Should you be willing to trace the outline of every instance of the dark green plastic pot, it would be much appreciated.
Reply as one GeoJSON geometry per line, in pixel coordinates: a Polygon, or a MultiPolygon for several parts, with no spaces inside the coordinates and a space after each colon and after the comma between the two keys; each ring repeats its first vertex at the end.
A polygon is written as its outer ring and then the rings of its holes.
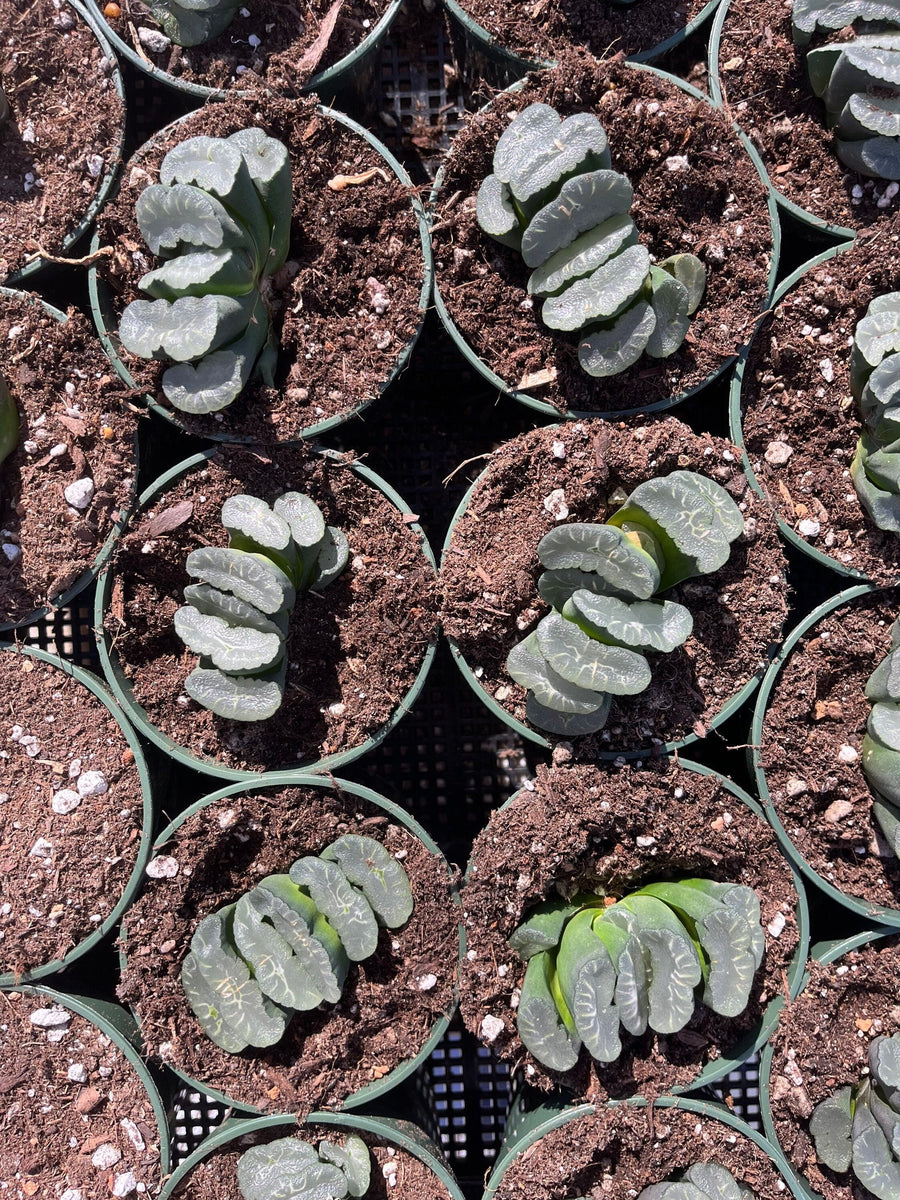
{"type": "MultiPolygon", "coordinates": [[[[317,112],[358,136],[382,158],[390,174],[396,177],[407,191],[417,223],[423,260],[423,272],[418,304],[418,321],[412,335],[400,352],[388,377],[378,385],[378,395],[382,394],[406,367],[422,329],[431,298],[433,279],[433,261],[428,223],[423,206],[405,168],[373,134],[344,114],[320,105],[317,112]]],[[[95,265],[88,272],[88,289],[93,320],[101,343],[117,374],[129,388],[139,390],[122,357],[118,328],[119,319],[110,290],[100,275],[95,265]]],[[[378,396],[371,396],[362,400],[347,412],[318,420],[303,428],[297,438],[283,440],[288,442],[315,438],[361,414],[378,396]]],[[[183,414],[160,402],[154,395],[146,394],[143,400],[149,410],[184,432],[196,436],[183,414]]],[[[197,116],[193,110],[167,125],[138,149],[126,165],[129,170],[139,165],[153,150],[156,144],[179,125],[197,116]]],[[[201,435],[205,440],[233,444],[251,444],[255,439],[229,427],[226,408],[221,431],[209,430],[201,435]]],[[[99,248],[99,235],[95,233],[91,247],[94,252],[99,248]]],[[[274,443],[278,441],[274,434],[267,441],[274,443]]]]}
{"type": "Polygon", "coordinates": [[[766,815],[784,852],[806,877],[833,900],[870,923],[876,922],[900,928],[900,907],[889,908],[867,902],[842,892],[813,868],[792,841],[780,818],[769,791],[765,772],[761,761],[763,728],[770,697],[780,672],[798,644],[818,622],[842,606],[862,596],[875,594],[877,589],[870,585],[860,585],[845,590],[820,605],[793,630],[781,647],[762,683],[753,715],[750,742],[747,752],[749,765],[754,774],[766,815]]]}
{"type": "MultiPolygon", "coordinates": [[[[160,833],[153,846],[153,854],[164,852],[166,844],[184,823],[218,801],[243,793],[256,792],[293,786],[344,792],[359,798],[384,812],[421,842],[427,850],[444,861],[454,903],[459,903],[452,871],[441,850],[423,827],[408,813],[396,804],[363,785],[336,778],[329,773],[328,777],[297,772],[283,772],[277,777],[268,773],[263,780],[244,781],[230,785],[204,797],[192,804],[160,833]]],[[[393,1089],[422,1065],[438,1044],[446,1031],[459,999],[454,993],[454,1009],[438,1018],[427,1039],[414,1057],[401,1063],[386,1075],[367,1084],[351,1095],[338,1107],[342,1111],[353,1110],[382,1096],[393,1089]]],[[[261,1109],[233,1098],[200,1079],[192,1077],[168,1061],[168,1068],[186,1084],[226,1106],[231,1106],[247,1112],[262,1113],[261,1109]]],[[[465,951],[464,926],[459,922],[459,959],[465,951]]],[[[123,964],[127,960],[127,939],[123,939],[125,946],[119,955],[123,964]]],[[[139,1012],[133,1014],[140,1026],[139,1012]]]]}
{"type": "MultiPolygon", "coordinates": [[[[840,957],[873,941],[897,935],[897,929],[874,928],[866,930],[846,938],[834,941],[823,941],[812,946],[811,957],[824,965],[836,962],[840,957]]],[[[771,1104],[771,1072],[774,1055],[774,1048],[771,1044],[765,1047],[761,1056],[759,1071],[759,1086],[760,1110],[765,1132],[772,1145],[780,1149],[771,1104]]],[[[791,1190],[799,1200],[822,1200],[820,1194],[814,1191],[805,1178],[794,1169],[787,1156],[783,1156],[787,1170],[785,1177],[791,1185],[791,1190]]],[[[808,982],[809,976],[807,972],[802,981],[801,992],[808,982]]],[[[868,1195],[860,1187],[860,1194],[868,1195]]]]}
{"type": "MultiPolygon", "coordinates": [[[[99,16],[90,0],[66,0],[90,29],[110,63],[110,78],[123,107],[122,121],[116,145],[110,148],[111,165],[104,175],[91,201],[78,223],[64,238],[57,252],[61,257],[67,255],[89,229],[117,179],[122,162],[126,135],[127,115],[124,83],[118,60],[111,44],[111,36],[105,22],[99,16]]],[[[31,286],[36,276],[48,266],[47,260],[36,258],[8,276],[3,282],[10,287],[31,286]]],[[[48,36],[58,36],[55,31],[48,31],[48,36]]]]}
{"type": "MultiPolygon", "coordinates": [[[[196,1167],[206,1159],[220,1150],[229,1151],[237,1140],[277,1129],[285,1136],[307,1125],[330,1126],[342,1134],[370,1133],[384,1143],[414,1155],[431,1171],[453,1200],[464,1200],[459,1185],[442,1158],[440,1152],[418,1127],[407,1122],[384,1117],[355,1114],[348,1116],[331,1112],[315,1112],[302,1121],[284,1116],[273,1116],[245,1119],[230,1119],[208,1136],[196,1150],[176,1168],[161,1192],[160,1200],[169,1200],[196,1167]]],[[[379,1169],[373,1161],[373,1171],[379,1169]]]]}
{"type": "MultiPolygon", "coordinates": [[[[729,398],[729,426],[731,440],[740,447],[742,454],[742,464],[752,489],[764,498],[768,495],[754,472],[744,443],[741,397],[744,377],[754,341],[759,329],[759,324],[754,337],[740,355],[731,384],[729,398]]],[[[846,580],[863,580],[867,578],[862,572],[844,565],[832,556],[813,546],[788,524],[780,515],[776,514],[779,528],[786,541],[811,559],[835,572],[846,580]]],[[[831,247],[810,260],[781,282],[772,299],[771,308],[775,309],[787,293],[811,270],[842,253],[851,243],[844,243],[831,247]]]]}
{"type": "MultiPolygon", "coordinates": [[[[301,89],[303,94],[318,94],[328,99],[340,92],[352,90],[363,72],[372,70],[377,59],[377,54],[400,8],[402,0],[391,0],[384,13],[356,48],[330,67],[314,74],[301,89]]],[[[95,20],[101,23],[118,53],[137,70],[176,94],[179,98],[201,103],[220,99],[233,94],[252,94],[236,88],[217,89],[181,79],[166,72],[136,52],[132,45],[120,37],[105,21],[101,7],[95,0],[83,0],[95,20]]]]}
{"type": "Polygon", "coordinates": [[[113,698],[100,681],[82,668],[39,649],[20,645],[0,645],[0,650],[24,655],[55,667],[84,687],[106,708],[117,723],[133,755],[142,794],[142,812],[141,835],[134,866],[121,896],[104,921],[60,959],[54,960],[20,974],[12,972],[0,973],[0,987],[9,987],[17,983],[38,980],[68,967],[97,945],[118,923],[140,889],[150,853],[154,811],[150,776],[145,756],[138,738],[120,712],[113,698]]]}
{"type": "MultiPolygon", "coordinates": [[[[114,563],[110,561],[100,575],[95,598],[94,631],[105,678],[129,719],[143,736],[149,739],[169,757],[208,776],[224,780],[250,780],[258,782],[264,777],[267,783],[291,781],[298,771],[330,772],[358,758],[380,744],[412,706],[422,690],[436,650],[437,632],[428,646],[413,685],[399,702],[391,718],[375,733],[358,746],[308,762],[296,762],[289,768],[263,772],[230,768],[209,757],[195,755],[178,744],[151,722],[142,706],[135,701],[131,684],[121,666],[115,651],[114,639],[104,627],[104,619],[111,601],[114,578],[114,563]]],[[[202,468],[216,452],[214,448],[184,460],[156,479],[139,498],[136,515],[165,492],[168,487],[190,471],[202,468]]],[[[383,494],[395,507],[410,518],[414,516],[406,503],[388,483],[358,460],[347,466],[361,480],[383,494]]],[[[436,567],[432,550],[423,531],[416,521],[411,519],[407,524],[419,537],[422,553],[432,568],[436,567]]],[[[342,456],[333,450],[321,449],[317,452],[329,459],[340,460],[342,456]]]]}
{"type": "MultiPolygon", "coordinates": [[[[64,592],[53,598],[51,604],[39,607],[17,621],[7,621],[0,618],[0,634],[15,629],[20,629],[33,624],[47,616],[54,609],[64,607],[72,602],[96,577],[100,569],[108,559],[112,549],[117,531],[124,528],[128,516],[127,512],[121,514],[93,562],[64,592]]],[[[47,314],[61,323],[69,321],[67,315],[36,295],[25,293],[0,285],[0,296],[14,297],[35,305],[39,304],[47,314]]],[[[137,442],[135,438],[135,454],[137,454],[137,442]]]]}
{"type": "MultiPolygon", "coordinates": [[[[503,1146],[485,1187],[482,1200],[493,1200],[505,1173],[518,1158],[526,1154],[545,1135],[568,1124],[597,1114],[597,1107],[591,1104],[570,1105],[560,1100],[543,1104],[528,1112],[520,1102],[514,1104],[508,1122],[503,1146]]],[[[685,1097],[662,1096],[655,1099],[652,1105],[655,1111],[673,1109],[720,1122],[739,1135],[749,1139],[769,1157],[797,1200],[807,1200],[797,1188],[794,1177],[780,1148],[721,1104],[685,1097]]],[[[640,1097],[620,1102],[612,1101],[608,1107],[617,1107],[621,1104],[636,1108],[646,1108],[647,1100],[640,1097]]]]}
{"type": "MultiPolygon", "coordinates": [[[[468,364],[499,393],[508,396],[534,411],[557,420],[607,419],[613,421],[640,414],[659,413],[670,409],[709,386],[715,380],[731,369],[738,357],[738,352],[725,359],[716,370],[695,386],[652,403],[616,410],[589,410],[569,409],[564,412],[527,392],[518,390],[504,380],[482,360],[468,343],[450,315],[440,292],[440,282],[435,272],[434,289],[434,305],[449,336],[468,364]]],[[[767,191],[767,204],[772,235],[772,250],[766,295],[761,304],[762,311],[768,310],[777,275],[781,244],[781,228],[776,204],[771,192],[767,191]]],[[[634,69],[650,72],[667,81],[701,104],[712,107],[709,98],[687,82],[658,68],[639,62],[628,62],[634,69]]],[[[763,182],[767,184],[767,175],[755,149],[746,136],[735,126],[734,131],[763,182]]],[[[445,173],[442,167],[437,174],[430,198],[429,208],[433,215],[445,173]]],[[[506,89],[511,92],[521,91],[525,80],[520,80],[506,89]]],[[[614,376],[605,381],[614,387],[614,376]]]]}
{"type": "MultiPolygon", "coordinates": [[[[775,185],[760,158],[759,165],[764,178],[779,206],[807,227],[840,240],[852,239],[855,235],[855,230],[829,223],[789,199],[775,185]]],[[[722,0],[713,22],[709,43],[708,68],[710,95],[713,103],[719,107],[725,106],[720,70],[720,47],[724,25],[727,18],[730,0],[722,0]]],[[[812,101],[812,91],[804,102],[812,101]]],[[[823,137],[829,136],[823,126],[823,137]]]]}
{"type": "MultiPolygon", "coordinates": [[[[675,1096],[706,1086],[737,1070],[770,1039],[775,1029],[784,1000],[784,996],[777,996],[770,1001],[758,1026],[750,1030],[717,1059],[709,1061],[689,1084],[678,1085],[664,1090],[675,1096]]],[[[797,896],[795,914],[798,932],[798,942],[786,974],[786,984],[790,997],[794,998],[800,991],[809,948],[809,910],[802,878],[790,859],[785,859],[785,866],[791,877],[797,896]]],[[[676,757],[675,762],[679,768],[705,776],[712,776],[742,805],[763,821],[766,815],[761,806],[738,785],[707,766],[681,757],[676,757]]],[[[504,809],[514,804],[520,796],[532,793],[530,788],[521,788],[500,807],[504,809]]],[[[471,866],[471,861],[467,868],[467,877],[471,866]]]]}
{"type": "Polygon", "coordinates": [[[165,1177],[171,1166],[171,1152],[166,1112],[161,1096],[140,1054],[140,1040],[137,1028],[131,1015],[120,1005],[96,998],[63,993],[45,986],[4,987],[4,991],[19,992],[48,1000],[87,1020],[102,1031],[123,1055],[135,1073],[146,1092],[154,1113],[159,1141],[161,1175],[165,1177]]]}

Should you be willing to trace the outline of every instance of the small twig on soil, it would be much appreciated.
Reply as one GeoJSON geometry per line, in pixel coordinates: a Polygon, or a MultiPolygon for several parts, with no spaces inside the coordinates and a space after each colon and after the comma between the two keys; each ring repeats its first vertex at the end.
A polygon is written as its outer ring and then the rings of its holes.
{"type": "Polygon", "coordinates": [[[38,247],[37,251],[27,256],[24,262],[29,263],[37,259],[42,259],[51,263],[70,266],[89,266],[101,258],[113,256],[115,252],[114,247],[110,246],[101,247],[96,251],[86,256],[79,258],[72,258],[54,255],[41,247],[40,243],[36,243],[38,247]]]}
{"type": "Polygon", "coordinates": [[[334,191],[343,191],[347,186],[363,184],[368,182],[377,175],[381,177],[384,182],[389,182],[389,178],[384,170],[379,167],[375,167],[357,175],[346,175],[340,174],[327,181],[327,186],[334,191]]]}
{"type": "Polygon", "coordinates": [[[332,35],[344,0],[335,0],[323,19],[320,26],[320,30],[316,38],[295,65],[295,69],[302,74],[307,71],[311,72],[316,69],[326,50],[332,35]]]}
{"type": "Polygon", "coordinates": [[[491,452],[487,452],[472,457],[463,461],[446,477],[442,481],[442,486],[447,486],[456,474],[466,466],[471,463],[490,457],[491,452]]]}
{"type": "Polygon", "coordinates": [[[128,24],[132,37],[132,43],[133,47],[140,57],[151,66],[155,68],[155,65],[143,50],[141,42],[134,24],[130,19],[128,24]]]}

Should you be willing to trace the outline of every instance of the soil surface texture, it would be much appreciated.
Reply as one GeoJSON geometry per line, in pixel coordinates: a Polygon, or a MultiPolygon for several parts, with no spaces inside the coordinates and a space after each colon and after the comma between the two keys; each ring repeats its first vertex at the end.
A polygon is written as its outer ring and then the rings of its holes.
{"type": "Polygon", "coordinates": [[[726,703],[762,669],[778,644],[788,608],[784,558],[771,508],[749,489],[739,464],[739,452],[726,441],[696,434],[672,417],[646,427],[593,421],[536,430],[506,443],[492,454],[485,476],[478,482],[443,558],[442,576],[445,592],[444,626],[486,692],[516,719],[525,722],[526,690],[511,680],[505,665],[509,651],[529,634],[549,609],[538,596],[537,581],[542,571],[536,552],[541,537],[561,521],[602,523],[642,481],[681,469],[695,470],[720,482],[742,508],[747,532],[733,544],[728,562],[716,573],[689,580],[665,593],[692,611],[693,635],[676,652],[649,655],[653,676],[650,686],[636,697],[614,697],[607,726],[597,734],[575,740],[579,757],[594,758],[600,752],[660,748],[664,742],[705,734],[726,703]]]}
{"type": "Polygon", "coordinates": [[[489,109],[474,115],[454,141],[438,198],[434,221],[435,277],[448,313],[473,352],[513,390],[521,390],[561,411],[602,412],[642,411],[700,385],[726,365],[749,338],[767,295],[772,238],[764,184],[725,116],[659,76],[613,59],[599,63],[573,50],[556,70],[529,75],[521,92],[497,94],[489,109]],[[642,243],[657,260],[682,251],[698,255],[707,268],[707,290],[680,349],[666,360],[643,357],[629,370],[608,379],[591,379],[577,363],[578,335],[555,332],[544,325],[526,290],[530,271],[517,251],[501,246],[479,228],[474,210],[479,183],[492,171],[493,152],[510,116],[534,102],[548,103],[564,117],[583,111],[595,112],[607,133],[614,170],[625,173],[635,190],[631,212],[642,243]]]}
{"type": "Polygon", "coordinates": [[[900,277],[900,223],[895,221],[887,228],[861,232],[853,247],[807,272],[780,302],[755,337],[745,370],[741,396],[743,436],[753,472],[782,519],[802,539],[846,572],[857,573],[884,585],[900,579],[900,537],[879,530],[859,503],[849,472],[862,427],[850,389],[849,368],[853,331],[873,298],[894,290],[900,277]]]}
{"type": "Polygon", "coordinates": [[[10,33],[0,53],[0,75],[11,110],[10,119],[0,127],[0,279],[22,268],[33,255],[65,253],[65,239],[76,231],[106,176],[119,165],[125,108],[113,85],[110,61],[83,18],[70,6],[57,0],[0,0],[0,28],[10,33]]]}
{"type": "MultiPolygon", "coordinates": [[[[296,1134],[298,1140],[317,1145],[323,1138],[342,1146],[347,1133],[355,1133],[367,1144],[372,1160],[370,1184],[365,1194],[367,1200],[449,1200],[449,1192],[422,1161],[410,1153],[380,1140],[374,1135],[363,1131],[345,1130],[331,1126],[303,1126],[296,1134]]],[[[237,1166],[242,1153],[252,1145],[264,1144],[291,1134],[291,1128],[281,1128],[242,1138],[239,1151],[225,1149],[210,1156],[195,1168],[175,1194],[179,1200],[220,1200],[224,1197],[238,1197],[237,1166]]]]}
{"type": "Polygon", "coordinates": [[[593,1101],[639,1094],[655,1097],[675,1086],[688,1086],[705,1065],[726,1054],[757,1026],[769,1001],[785,991],[786,971],[798,944],[797,895],[789,868],[766,821],[752,812],[715,777],[664,764],[652,768],[540,767],[532,786],[494,814],[475,842],[462,895],[468,951],[463,963],[461,1006],[466,1026],[515,1067],[524,1064],[527,1082],[545,1090],[563,1086],[593,1101]],[[637,1039],[621,1030],[623,1052],[615,1064],[596,1063],[584,1050],[576,1067],[564,1074],[546,1069],[525,1050],[516,1032],[515,1007],[526,967],[507,943],[525,915],[539,902],[595,890],[617,899],[651,881],[684,879],[693,876],[752,887],[760,899],[762,924],[766,931],[766,955],[753,983],[749,1004],[740,1016],[727,1020],[698,1003],[691,1021],[680,1033],[664,1036],[649,1031],[637,1039]]]}
{"type": "Polygon", "coordinates": [[[125,400],[126,388],[110,368],[87,319],[73,308],[64,325],[42,308],[36,297],[4,297],[0,317],[0,375],[7,384],[18,409],[20,425],[18,447],[0,466],[0,622],[17,622],[56,599],[89,570],[117,520],[133,501],[135,473],[135,438],[137,418],[125,400]]]}
{"type": "MultiPolygon", "coordinates": [[[[247,103],[236,98],[205,106],[156,140],[127,164],[116,201],[104,209],[99,227],[101,244],[116,247],[115,259],[100,262],[101,281],[113,288],[107,326],[113,333],[127,303],[147,296],[136,288],[141,276],[160,264],[149,251],[133,216],[136,200],[145,187],[158,181],[160,161],[172,146],[192,136],[227,136],[242,128],[260,127],[288,147],[293,171],[293,216],[289,261],[272,281],[272,321],[280,346],[275,389],[253,384],[223,412],[199,417],[177,412],[178,423],[194,434],[221,438],[232,430],[240,439],[261,442],[291,440],[327,419],[348,416],[378,396],[419,330],[424,261],[411,192],[361,136],[318,114],[314,100],[289,100],[260,94],[247,103]]],[[[169,407],[160,385],[167,363],[141,359],[123,352],[124,360],[138,387],[169,407]]]]}
{"type": "Polygon", "coordinates": [[[303,1114],[320,1107],[339,1107],[352,1093],[382,1077],[420,1051],[440,1015],[453,1009],[459,952],[458,911],[452,900],[446,863],[382,811],[342,791],[292,788],[229,796],[188,819],[161,851],[178,865],[176,875],[154,879],[124,920],[123,935],[128,956],[119,990],[120,999],[136,1008],[149,1053],[245,1106],[303,1114]],[[285,873],[297,858],[317,852],[346,832],[363,833],[382,842],[392,854],[401,856],[412,886],[416,909],[401,930],[381,930],[375,955],[351,967],[340,1002],[295,1015],[280,1043],[268,1049],[229,1054],[215,1046],[202,1032],[187,1003],[180,980],[181,967],[198,921],[237,899],[270,873],[285,873]]]}
{"type": "Polygon", "coordinates": [[[652,0],[636,5],[619,4],[606,0],[596,3],[585,0],[514,0],[502,6],[492,0],[464,0],[460,7],[487,32],[498,45],[528,60],[553,59],[575,46],[583,46],[597,58],[619,51],[628,56],[650,52],[662,42],[682,32],[688,23],[695,20],[706,6],[706,0],[678,0],[674,3],[652,0]]]}
{"type": "Polygon", "coordinates": [[[781,1013],[773,1040],[774,1052],[770,1080],[772,1114],[778,1141],[790,1162],[819,1196],[832,1200],[870,1200],[872,1194],[863,1188],[851,1173],[837,1173],[818,1163],[808,1126],[810,1116],[817,1105],[840,1088],[857,1084],[868,1067],[869,1042],[880,1034],[891,1036],[900,1029],[900,1009],[897,998],[897,980],[900,963],[896,936],[869,945],[845,955],[829,966],[810,962],[810,981],[803,994],[781,1013]]]}
{"type": "MultiPolygon", "coordinates": [[[[854,230],[871,224],[898,210],[898,195],[885,194],[887,182],[867,178],[847,169],[836,157],[823,103],[813,94],[806,70],[806,48],[793,45],[790,4],[777,0],[730,0],[721,35],[718,69],[724,104],[758,150],[774,187],[788,199],[822,221],[854,230]]],[[[811,47],[831,39],[816,36],[811,47]]]]}
{"type": "MultiPolygon", "coordinates": [[[[108,21],[111,28],[146,61],[180,81],[212,89],[264,87],[296,97],[314,74],[334,65],[360,45],[389,7],[389,0],[306,0],[302,3],[284,0],[272,5],[250,0],[237,9],[233,21],[223,33],[205,43],[184,48],[169,40],[147,6],[139,0],[122,0],[121,15],[108,21]]],[[[325,104],[332,99],[326,90],[321,97],[325,104]]]]}
{"type": "Polygon", "coordinates": [[[114,559],[112,601],[104,621],[114,652],[150,722],[191,753],[240,770],[299,769],[300,765],[354,748],[373,735],[394,715],[415,679],[437,626],[436,582],[433,569],[423,553],[421,538],[401,511],[351,469],[350,459],[327,459],[302,445],[266,453],[224,447],[207,467],[190,473],[135,518],[114,559]],[[174,631],[174,613],[184,604],[183,589],[192,581],[184,567],[189,552],[203,545],[227,546],[229,538],[221,523],[221,505],[231,495],[248,494],[271,502],[292,489],[313,497],[328,524],[340,528],[348,538],[351,558],[342,574],[321,592],[297,596],[287,644],[288,674],[282,707],[266,722],[228,721],[202,708],[183,693],[184,680],[198,662],[174,631]]]}
{"type": "Polygon", "coordinates": [[[84,1200],[109,1200],[118,1181],[131,1182],[130,1195],[139,1184],[144,1195],[158,1195],[161,1178],[159,1134],[155,1115],[145,1088],[131,1065],[106,1034],[84,1018],[42,996],[3,992],[0,996],[0,1097],[0,1174],[10,1200],[55,1198],[76,1193],[84,1200]]]}
{"type": "Polygon", "coordinates": [[[894,588],[844,604],[812,627],[793,651],[772,692],[763,726],[761,761],[774,808],[794,845],[819,875],[842,892],[863,902],[897,910],[900,906],[900,864],[889,849],[871,812],[871,795],[860,756],[871,704],[863,694],[867,680],[891,649],[890,627],[900,611],[900,589],[894,588]]]}
{"type": "Polygon", "coordinates": [[[16,976],[62,957],[108,921],[135,866],[141,842],[143,797],[134,756],[113,716],[81,683],[60,669],[11,650],[0,654],[0,670],[8,711],[0,735],[0,973],[13,972],[16,976]]]}
{"type": "Polygon", "coordinates": [[[605,1109],[573,1121],[549,1133],[518,1157],[505,1172],[496,1193],[496,1200],[565,1200],[577,1196],[589,1200],[632,1200],[644,1187],[678,1178],[694,1163],[714,1163],[724,1166],[760,1200],[776,1200],[784,1195],[784,1186],[768,1155],[759,1146],[718,1120],[673,1108],[637,1109],[630,1107],[605,1109]]]}

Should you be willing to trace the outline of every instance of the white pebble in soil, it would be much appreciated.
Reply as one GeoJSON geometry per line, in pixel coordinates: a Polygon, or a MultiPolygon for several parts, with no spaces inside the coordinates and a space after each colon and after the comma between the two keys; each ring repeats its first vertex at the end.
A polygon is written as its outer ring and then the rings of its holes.
{"type": "Polygon", "coordinates": [[[76,786],[80,797],[87,797],[105,794],[108,790],[108,783],[102,772],[96,771],[87,771],[79,775],[76,786]]]}
{"type": "Polygon", "coordinates": [[[112,1189],[112,1195],[117,1198],[124,1198],[132,1195],[138,1190],[138,1181],[133,1172],[129,1171],[116,1176],[112,1189]]]}
{"type": "Polygon", "coordinates": [[[170,856],[160,855],[151,860],[145,869],[148,876],[155,879],[174,878],[178,873],[179,867],[176,859],[170,856]]]}
{"type": "Polygon", "coordinates": [[[504,1021],[500,1018],[490,1015],[488,1015],[483,1018],[480,1029],[481,1036],[489,1043],[493,1042],[505,1029],[504,1021]]]}
{"type": "Polygon", "coordinates": [[[54,794],[51,801],[51,807],[53,812],[60,815],[65,815],[73,811],[80,805],[82,798],[78,793],[70,789],[62,789],[54,794]]]}
{"type": "Polygon", "coordinates": [[[118,1148],[109,1143],[105,1143],[96,1149],[91,1158],[92,1165],[99,1170],[106,1170],[116,1165],[121,1160],[122,1155],[118,1148]]]}
{"type": "Polygon", "coordinates": [[[43,1008],[30,1013],[29,1022],[37,1027],[49,1029],[68,1026],[72,1018],[70,1013],[62,1007],[55,1006],[50,1008],[43,1008]]]}
{"type": "Polygon", "coordinates": [[[91,478],[87,477],[75,481],[64,489],[64,495],[67,503],[77,510],[84,510],[90,505],[94,492],[94,483],[91,478]]]}

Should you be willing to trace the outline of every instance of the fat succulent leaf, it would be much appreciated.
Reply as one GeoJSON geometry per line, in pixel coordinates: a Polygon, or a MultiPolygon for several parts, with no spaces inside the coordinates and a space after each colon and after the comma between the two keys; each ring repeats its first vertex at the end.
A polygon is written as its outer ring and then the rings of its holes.
{"type": "Polygon", "coordinates": [[[306,856],[294,862],[289,871],[291,880],[308,891],[316,906],[336,931],[351,961],[358,962],[374,954],[378,940],[378,926],[372,909],[364,895],[353,888],[337,864],[318,857],[306,856]]]}
{"type": "Polygon", "coordinates": [[[347,834],[333,841],[322,853],[322,858],[336,862],[349,882],[362,890],[372,910],[381,924],[390,929],[401,927],[413,913],[414,902],[408,875],[402,866],[381,843],[368,836],[347,834]]]}
{"type": "MultiPolygon", "coordinates": [[[[578,330],[589,324],[613,319],[642,293],[650,265],[649,253],[643,245],[637,244],[625,249],[613,259],[595,270],[590,276],[575,281],[558,296],[552,296],[545,300],[542,310],[542,320],[549,328],[569,331],[578,330]]],[[[671,286],[678,286],[675,280],[666,276],[671,286]]]]}
{"type": "Polygon", "coordinates": [[[636,363],[646,348],[656,326],[656,314],[651,304],[644,300],[639,300],[615,319],[609,326],[592,331],[580,340],[578,352],[580,366],[589,375],[595,378],[606,378],[620,373],[636,363]]]}
{"type": "Polygon", "coordinates": [[[555,253],[575,240],[577,236],[595,227],[614,215],[627,213],[633,201],[633,190],[626,177],[617,172],[603,169],[572,177],[564,183],[558,195],[537,212],[523,233],[521,251],[526,265],[533,269],[542,265],[555,253]]]}

